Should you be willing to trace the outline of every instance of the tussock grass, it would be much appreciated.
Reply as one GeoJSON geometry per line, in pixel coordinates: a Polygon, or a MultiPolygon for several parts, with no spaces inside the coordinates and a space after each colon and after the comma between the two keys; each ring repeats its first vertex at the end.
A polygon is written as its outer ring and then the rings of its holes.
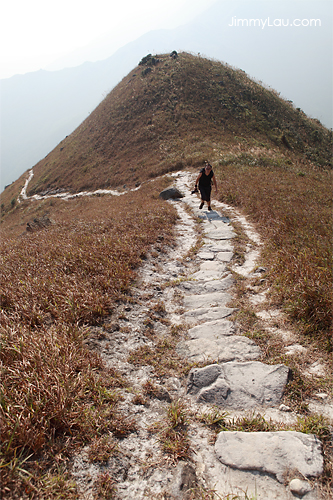
{"type": "Polygon", "coordinates": [[[110,456],[118,452],[117,442],[113,439],[111,435],[107,435],[100,438],[94,439],[90,446],[88,454],[89,460],[92,462],[107,462],[110,456]]]}
{"type": "MultiPolygon", "coordinates": [[[[162,338],[156,338],[153,346],[149,346],[145,345],[138,348],[131,353],[128,359],[129,362],[137,366],[148,365],[153,367],[156,375],[157,376],[162,378],[166,376],[177,376],[186,377],[195,364],[188,362],[184,362],[184,359],[178,355],[175,349],[179,341],[179,331],[173,333],[173,335],[169,335],[162,338]]],[[[157,335],[150,334],[151,338],[157,335]]]]}
{"type": "Polygon", "coordinates": [[[185,460],[189,458],[191,454],[190,445],[190,441],[188,435],[188,427],[189,423],[188,416],[188,411],[185,406],[184,403],[179,400],[177,401],[172,401],[167,410],[165,418],[151,426],[150,430],[157,433],[163,451],[169,456],[175,464],[180,460],[185,460]]]}
{"type": "MultiPolygon", "coordinates": [[[[97,354],[89,351],[85,344],[90,325],[99,324],[115,308],[115,302],[125,297],[135,277],[138,266],[151,245],[157,241],[172,242],[172,228],[176,215],[171,206],[152,198],[148,189],[139,194],[133,193],[122,199],[97,198],[71,202],[57,202],[52,208],[52,224],[38,232],[25,234],[15,239],[2,234],[1,243],[1,305],[0,318],[1,340],[1,387],[0,414],[2,429],[1,462],[2,482],[2,494],[8,498],[25,490],[31,491],[31,498],[43,497],[46,486],[39,478],[52,470],[55,455],[69,456],[74,446],[91,441],[111,432],[116,437],[122,437],[135,430],[135,422],[129,417],[124,419],[117,409],[119,389],[127,384],[113,368],[107,369],[97,354]],[[42,465],[39,474],[35,474],[35,466],[39,461],[42,465]]],[[[47,498],[53,498],[53,493],[45,493],[47,498]]]]}
{"type": "Polygon", "coordinates": [[[98,477],[95,483],[94,500],[111,500],[116,498],[116,489],[115,482],[112,478],[109,473],[105,472],[101,472],[98,477]]]}

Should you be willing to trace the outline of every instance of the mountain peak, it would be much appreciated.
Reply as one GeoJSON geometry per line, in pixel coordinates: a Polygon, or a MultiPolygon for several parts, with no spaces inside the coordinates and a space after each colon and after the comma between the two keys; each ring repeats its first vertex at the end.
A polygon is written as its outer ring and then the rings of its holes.
{"type": "Polygon", "coordinates": [[[62,189],[73,192],[126,185],[131,186],[162,174],[189,166],[198,166],[207,158],[216,162],[226,150],[246,144],[250,147],[260,144],[264,147],[278,150],[285,155],[292,153],[311,161],[320,167],[328,167],[330,162],[329,143],[331,133],[316,120],[309,119],[300,109],[295,109],[291,103],[282,99],[276,91],[267,88],[252,80],[243,72],[220,62],[183,52],[178,54],[174,51],[170,54],[146,55],[140,62],[105,98],[80,126],[34,167],[34,177],[29,186],[28,196],[47,190],[62,189]]]}

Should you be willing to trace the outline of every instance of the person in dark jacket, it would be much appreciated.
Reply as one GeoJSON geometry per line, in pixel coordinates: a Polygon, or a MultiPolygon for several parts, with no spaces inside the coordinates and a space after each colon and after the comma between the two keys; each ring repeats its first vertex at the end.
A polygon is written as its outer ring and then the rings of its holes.
{"type": "Polygon", "coordinates": [[[217,184],[215,176],[211,165],[206,161],[205,167],[201,169],[199,174],[196,180],[195,186],[199,188],[200,193],[201,197],[201,203],[198,209],[202,209],[206,200],[208,206],[208,210],[212,211],[210,198],[211,198],[212,181],[214,185],[217,193],[217,184]]]}

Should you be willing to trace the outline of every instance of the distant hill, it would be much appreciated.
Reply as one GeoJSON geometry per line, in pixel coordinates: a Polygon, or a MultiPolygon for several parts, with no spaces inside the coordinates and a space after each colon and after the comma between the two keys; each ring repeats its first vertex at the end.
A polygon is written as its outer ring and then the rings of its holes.
{"type": "Polygon", "coordinates": [[[175,30],[161,30],[148,33],[124,47],[104,61],[84,64],[78,67],[54,72],[42,71],[1,80],[1,189],[15,179],[47,154],[58,142],[71,133],[113,87],[134,67],[144,54],[151,52],[170,52],[174,49],[191,51],[219,59],[244,70],[250,75],[275,88],[286,98],[290,99],[310,116],[320,119],[327,126],[332,127],[332,7],[331,2],[324,0],[285,1],[273,2],[262,1],[253,3],[243,0],[227,1],[216,3],[197,19],[175,30]],[[233,18],[268,18],[272,19],[321,18],[321,28],[300,27],[291,28],[273,27],[264,29],[249,27],[230,27],[233,18]]]}
{"type": "MultiPolygon", "coordinates": [[[[275,150],[291,161],[310,161],[316,167],[329,169],[331,160],[330,145],[331,133],[317,121],[309,119],[301,110],[297,110],[274,92],[253,81],[242,70],[235,70],[224,64],[186,53],[181,53],[172,57],[168,54],[145,57],[108,95],[80,126],[34,167],[34,176],[28,187],[28,194],[43,193],[58,189],[75,192],[100,188],[121,186],[125,184],[129,187],[164,173],[190,166],[200,166],[206,157],[216,162],[224,151],[239,149],[242,144],[249,149],[258,146],[275,150]]],[[[3,198],[8,203],[17,196],[26,176],[24,175],[4,191],[3,198]]]]}
{"type": "Polygon", "coordinates": [[[120,54],[114,56],[105,62],[98,63],[86,63],[78,67],[55,72],[40,71],[1,80],[1,189],[11,182],[47,154],[61,140],[75,129],[98,104],[103,98],[137,62],[140,56],[134,56],[132,62],[125,61],[120,54]]]}

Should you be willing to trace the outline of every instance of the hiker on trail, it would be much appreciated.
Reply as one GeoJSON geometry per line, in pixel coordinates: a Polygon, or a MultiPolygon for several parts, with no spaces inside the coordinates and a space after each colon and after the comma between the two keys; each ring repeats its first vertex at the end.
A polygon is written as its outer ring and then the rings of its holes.
{"type": "Polygon", "coordinates": [[[211,196],[211,191],[212,187],[211,184],[213,181],[217,194],[217,185],[215,176],[211,165],[207,162],[205,162],[205,167],[201,169],[196,181],[195,187],[198,187],[201,195],[201,203],[198,209],[202,209],[206,200],[208,206],[208,210],[212,211],[210,198],[211,196]]]}

